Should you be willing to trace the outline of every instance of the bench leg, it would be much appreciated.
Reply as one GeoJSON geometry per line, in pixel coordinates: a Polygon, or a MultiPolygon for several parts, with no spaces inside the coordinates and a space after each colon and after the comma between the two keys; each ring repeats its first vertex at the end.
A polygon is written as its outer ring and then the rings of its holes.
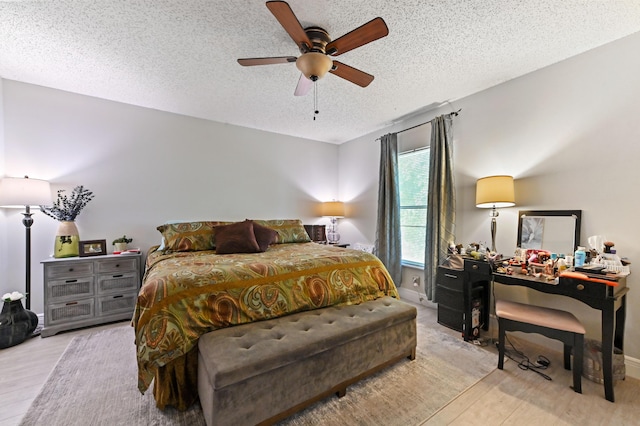
{"type": "Polygon", "coordinates": [[[416,357],[416,348],[414,347],[409,355],[408,354],[408,359],[414,361],[416,357]]]}
{"type": "Polygon", "coordinates": [[[346,387],[342,389],[340,389],[336,392],[336,396],[339,398],[341,398],[345,396],[346,394],[346,387]]]}
{"type": "Polygon", "coordinates": [[[571,352],[571,345],[564,343],[564,368],[567,370],[571,370],[571,358],[570,360],[571,352]]]}
{"type": "Polygon", "coordinates": [[[500,319],[498,319],[499,328],[498,345],[499,354],[498,365],[498,369],[503,369],[504,361],[505,332],[504,325],[500,319]]]}

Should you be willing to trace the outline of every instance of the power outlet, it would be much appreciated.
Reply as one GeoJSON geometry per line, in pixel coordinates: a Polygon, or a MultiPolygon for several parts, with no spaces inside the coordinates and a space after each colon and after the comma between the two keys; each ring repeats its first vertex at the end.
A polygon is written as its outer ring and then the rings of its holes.
{"type": "Polygon", "coordinates": [[[412,277],[412,282],[414,287],[419,287],[420,285],[420,278],[419,276],[416,276],[412,277]]]}

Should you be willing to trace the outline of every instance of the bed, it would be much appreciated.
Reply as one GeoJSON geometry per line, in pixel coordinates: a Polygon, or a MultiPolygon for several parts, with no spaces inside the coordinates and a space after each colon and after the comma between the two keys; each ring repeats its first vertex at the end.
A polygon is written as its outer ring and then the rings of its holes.
{"type": "Polygon", "coordinates": [[[300,220],[246,220],[234,223],[213,221],[172,223],[157,227],[163,237],[161,245],[151,249],[147,257],[143,281],[139,294],[132,323],[135,329],[138,370],[138,385],[141,392],[147,391],[152,382],[156,405],[162,410],[169,404],[183,411],[197,400],[197,344],[200,336],[216,329],[274,318],[298,312],[339,305],[353,305],[387,296],[398,297],[397,290],[385,267],[376,256],[365,252],[311,242],[300,220]]]}

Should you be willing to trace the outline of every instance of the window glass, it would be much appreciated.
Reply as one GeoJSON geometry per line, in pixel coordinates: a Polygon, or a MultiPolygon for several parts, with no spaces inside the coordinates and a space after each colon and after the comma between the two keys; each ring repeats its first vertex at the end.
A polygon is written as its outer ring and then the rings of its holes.
{"type": "Polygon", "coordinates": [[[398,158],[399,176],[402,253],[402,263],[418,266],[423,266],[425,254],[426,217],[428,183],[429,171],[429,156],[430,150],[427,148],[400,154],[398,158]]]}

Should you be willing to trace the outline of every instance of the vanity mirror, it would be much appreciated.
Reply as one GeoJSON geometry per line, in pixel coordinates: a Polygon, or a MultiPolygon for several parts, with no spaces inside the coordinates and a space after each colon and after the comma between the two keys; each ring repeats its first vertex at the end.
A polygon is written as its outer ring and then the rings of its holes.
{"type": "Polygon", "coordinates": [[[581,210],[533,210],[531,211],[519,211],[518,219],[517,246],[524,249],[543,249],[554,253],[570,255],[575,251],[580,243],[579,238],[580,234],[581,210]]]}

